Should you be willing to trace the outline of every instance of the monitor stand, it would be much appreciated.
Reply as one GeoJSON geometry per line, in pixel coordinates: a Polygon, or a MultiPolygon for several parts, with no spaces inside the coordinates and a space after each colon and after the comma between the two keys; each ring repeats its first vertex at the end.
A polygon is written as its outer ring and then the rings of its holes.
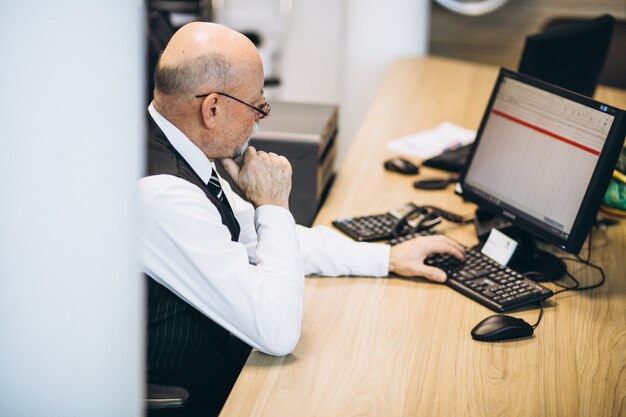
{"type": "Polygon", "coordinates": [[[475,224],[478,238],[482,241],[478,248],[479,251],[486,240],[491,229],[496,228],[518,242],[518,246],[512,258],[507,265],[516,271],[522,273],[534,273],[527,276],[535,281],[545,282],[557,280],[563,278],[567,270],[564,262],[557,257],[545,251],[538,248],[536,238],[530,233],[520,229],[504,219],[494,216],[484,210],[476,209],[475,224]]]}
{"type": "Polygon", "coordinates": [[[521,273],[531,273],[528,277],[535,281],[545,282],[557,280],[563,278],[567,270],[564,262],[556,256],[546,251],[539,249],[535,237],[528,232],[515,228],[515,236],[510,236],[518,242],[518,247],[508,265],[511,268],[521,273]]]}

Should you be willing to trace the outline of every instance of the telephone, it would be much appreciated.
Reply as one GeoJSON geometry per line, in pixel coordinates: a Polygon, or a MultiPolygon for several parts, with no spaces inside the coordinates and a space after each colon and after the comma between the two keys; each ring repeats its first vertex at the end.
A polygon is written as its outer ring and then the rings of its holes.
{"type": "Polygon", "coordinates": [[[349,217],[336,220],[331,224],[355,240],[368,242],[386,240],[402,237],[410,233],[428,231],[438,224],[444,219],[456,223],[464,223],[463,217],[433,206],[418,206],[409,202],[386,213],[359,217],[349,217]]]}

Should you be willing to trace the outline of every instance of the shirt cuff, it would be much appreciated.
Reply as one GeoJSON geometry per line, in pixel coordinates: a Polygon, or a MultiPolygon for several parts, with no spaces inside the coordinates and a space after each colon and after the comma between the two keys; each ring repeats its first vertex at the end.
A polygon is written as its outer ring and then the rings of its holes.
{"type": "Polygon", "coordinates": [[[278,206],[272,205],[264,205],[256,208],[254,216],[255,224],[258,230],[260,225],[271,224],[277,222],[292,225],[290,226],[295,227],[295,221],[290,211],[284,208],[278,206]]]}
{"type": "Polygon", "coordinates": [[[389,272],[390,251],[391,247],[387,244],[365,243],[359,243],[359,255],[360,260],[367,259],[367,263],[359,262],[355,264],[366,266],[367,270],[359,271],[355,271],[355,275],[371,276],[378,277],[387,276],[389,272]]]}

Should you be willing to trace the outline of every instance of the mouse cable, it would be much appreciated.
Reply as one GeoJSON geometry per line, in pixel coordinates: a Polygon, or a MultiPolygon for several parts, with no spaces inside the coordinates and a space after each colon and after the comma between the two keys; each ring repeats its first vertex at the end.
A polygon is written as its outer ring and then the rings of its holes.
{"type": "MultiPolygon", "coordinates": [[[[566,269],[565,273],[567,277],[575,283],[571,286],[569,286],[556,282],[552,282],[557,286],[561,288],[561,290],[555,291],[553,295],[568,291],[583,291],[593,289],[601,286],[606,282],[606,277],[603,268],[590,262],[592,253],[592,244],[593,228],[589,234],[587,253],[587,259],[584,259],[578,255],[574,257],[559,257],[561,260],[579,263],[599,271],[601,277],[599,282],[581,288],[579,280],[566,269]]],[[[532,275],[542,276],[541,272],[534,271],[530,271],[522,274],[528,278],[533,279],[532,275]]]]}
{"type": "Polygon", "coordinates": [[[599,282],[581,288],[579,280],[566,270],[566,276],[574,282],[574,286],[568,286],[555,282],[556,285],[562,288],[562,289],[555,292],[554,295],[568,291],[583,291],[597,288],[603,285],[607,279],[603,268],[590,262],[592,254],[592,249],[593,227],[590,231],[588,241],[587,259],[584,259],[578,255],[574,257],[560,257],[561,260],[566,261],[576,262],[594,269],[600,272],[600,278],[599,282]]]}
{"type": "MultiPolygon", "coordinates": [[[[554,292],[554,295],[568,291],[583,291],[593,289],[601,286],[606,282],[606,277],[603,268],[590,262],[592,251],[592,240],[593,230],[591,230],[589,234],[587,257],[587,259],[584,259],[576,254],[574,258],[568,257],[560,257],[561,260],[566,260],[583,264],[599,271],[601,276],[600,281],[594,284],[580,288],[580,281],[566,270],[567,277],[574,281],[574,285],[570,287],[554,282],[554,284],[562,288],[561,290],[554,292]]],[[[544,312],[543,307],[543,302],[536,303],[540,309],[540,312],[536,323],[530,326],[534,329],[537,328],[543,317],[544,312]]],[[[538,274],[538,272],[528,272],[522,275],[530,274],[538,274]]]]}
{"type": "Polygon", "coordinates": [[[540,309],[539,315],[536,323],[530,326],[534,329],[536,329],[541,321],[543,317],[544,311],[542,302],[537,303],[537,304],[540,309]]]}
{"type": "MultiPolygon", "coordinates": [[[[531,325],[532,328],[535,329],[537,328],[543,317],[544,311],[543,307],[543,303],[541,301],[537,303],[537,305],[540,310],[538,318],[535,324],[531,325]]],[[[530,271],[522,274],[523,276],[532,275],[530,274],[538,275],[542,275],[538,272],[534,271],[530,271]]]]}

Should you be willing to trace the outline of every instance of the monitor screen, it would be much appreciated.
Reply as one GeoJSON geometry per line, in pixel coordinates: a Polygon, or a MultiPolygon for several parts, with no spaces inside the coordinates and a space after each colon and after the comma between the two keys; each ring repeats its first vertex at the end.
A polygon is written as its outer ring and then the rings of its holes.
{"type": "Polygon", "coordinates": [[[501,70],[467,164],[461,178],[463,197],[512,221],[515,225],[572,253],[578,253],[601,202],[624,139],[623,115],[620,110],[524,75],[505,70],[501,70]]]}

